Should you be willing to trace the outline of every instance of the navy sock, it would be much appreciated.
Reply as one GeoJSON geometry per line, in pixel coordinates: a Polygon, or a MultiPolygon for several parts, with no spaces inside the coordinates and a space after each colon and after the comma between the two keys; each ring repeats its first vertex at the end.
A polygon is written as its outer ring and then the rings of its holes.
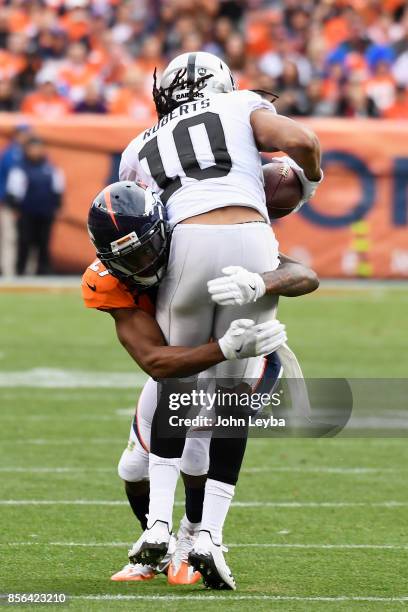
{"type": "Polygon", "coordinates": [[[200,523],[202,519],[203,504],[204,500],[205,488],[205,482],[198,488],[185,485],[185,508],[187,519],[192,523],[200,523]]]}
{"type": "Polygon", "coordinates": [[[130,505],[134,514],[139,521],[143,531],[147,528],[147,517],[149,509],[149,488],[144,492],[136,494],[133,490],[132,483],[125,482],[125,489],[128,499],[130,505]]]}

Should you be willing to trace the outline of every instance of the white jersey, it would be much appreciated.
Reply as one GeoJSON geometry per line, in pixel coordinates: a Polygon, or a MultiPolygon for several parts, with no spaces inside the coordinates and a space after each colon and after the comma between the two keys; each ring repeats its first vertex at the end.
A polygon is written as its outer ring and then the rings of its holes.
{"type": "Polygon", "coordinates": [[[230,205],[240,205],[257,209],[268,223],[269,219],[266,206],[261,162],[250,122],[250,114],[257,109],[264,108],[276,113],[274,106],[254,92],[244,90],[212,95],[197,101],[183,104],[161,119],[155,126],[144,131],[129,144],[122,156],[119,174],[121,180],[140,180],[157,192],[166,206],[170,228],[187,218],[230,205]]]}

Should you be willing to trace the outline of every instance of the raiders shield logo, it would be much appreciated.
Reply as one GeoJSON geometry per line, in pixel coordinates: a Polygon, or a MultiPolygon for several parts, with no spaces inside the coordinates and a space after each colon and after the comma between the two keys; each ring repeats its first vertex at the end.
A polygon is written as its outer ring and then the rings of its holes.
{"type": "Polygon", "coordinates": [[[201,76],[205,76],[207,71],[205,68],[198,68],[198,74],[201,76]]]}

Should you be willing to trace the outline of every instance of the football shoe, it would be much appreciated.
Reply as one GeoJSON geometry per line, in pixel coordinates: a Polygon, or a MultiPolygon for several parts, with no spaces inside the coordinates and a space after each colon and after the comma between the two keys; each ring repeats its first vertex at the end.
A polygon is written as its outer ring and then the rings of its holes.
{"type": "Polygon", "coordinates": [[[193,547],[195,541],[198,535],[198,531],[191,531],[186,524],[184,518],[181,522],[177,537],[177,541],[174,553],[173,552],[167,574],[169,584],[174,585],[183,585],[194,584],[199,581],[201,577],[200,573],[195,571],[188,561],[188,556],[193,547]]]}
{"type": "Polygon", "coordinates": [[[155,566],[164,558],[168,550],[171,535],[168,523],[158,520],[150,527],[146,529],[137,541],[133,545],[128,554],[130,562],[139,563],[155,566]]]}
{"type": "Polygon", "coordinates": [[[193,566],[194,570],[202,575],[204,584],[207,588],[219,590],[236,590],[236,584],[231,572],[225,561],[223,553],[227,551],[227,548],[221,544],[215,544],[212,539],[211,534],[207,531],[201,531],[188,556],[189,563],[193,566]]]}
{"type": "Polygon", "coordinates": [[[148,565],[137,564],[129,563],[123,567],[123,569],[111,576],[111,581],[146,581],[151,580],[156,576],[156,572],[152,566],[148,565]]]}

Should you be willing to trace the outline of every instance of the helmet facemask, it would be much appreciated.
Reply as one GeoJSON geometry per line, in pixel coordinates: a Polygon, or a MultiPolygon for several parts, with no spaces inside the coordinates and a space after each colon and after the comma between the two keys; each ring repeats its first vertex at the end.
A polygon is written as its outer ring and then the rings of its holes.
{"type": "Polygon", "coordinates": [[[110,272],[114,276],[123,282],[145,289],[157,285],[162,279],[166,271],[168,254],[168,239],[164,220],[160,218],[140,239],[134,231],[110,243],[110,249],[105,252],[98,252],[97,256],[110,272]]]}

